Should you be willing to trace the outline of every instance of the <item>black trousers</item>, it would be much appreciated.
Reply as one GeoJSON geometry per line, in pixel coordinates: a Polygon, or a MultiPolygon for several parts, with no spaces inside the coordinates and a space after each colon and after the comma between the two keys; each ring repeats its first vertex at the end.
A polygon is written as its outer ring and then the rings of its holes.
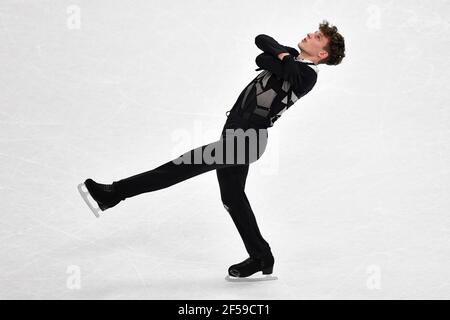
{"type": "Polygon", "coordinates": [[[263,257],[272,253],[269,245],[262,236],[259,229],[252,209],[244,190],[250,164],[259,159],[263,153],[267,144],[268,134],[266,128],[258,128],[242,118],[237,114],[233,112],[228,115],[219,140],[188,151],[179,157],[164,164],[152,170],[145,172],[114,182],[120,198],[125,199],[144,193],[159,190],[170,186],[198,175],[212,170],[216,170],[222,201],[225,208],[231,216],[244,243],[246,249],[251,257],[263,257]],[[200,155],[211,154],[216,161],[211,161],[211,158],[200,155]]]}

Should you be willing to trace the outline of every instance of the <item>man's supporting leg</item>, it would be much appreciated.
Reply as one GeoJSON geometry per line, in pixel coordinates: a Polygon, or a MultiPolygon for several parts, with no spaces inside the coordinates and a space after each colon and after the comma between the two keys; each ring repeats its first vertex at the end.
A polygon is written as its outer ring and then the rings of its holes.
{"type": "Polygon", "coordinates": [[[247,164],[221,168],[216,170],[220,188],[221,198],[225,208],[230,214],[237,228],[244,243],[246,249],[250,256],[258,258],[271,255],[271,250],[269,245],[262,236],[259,229],[253,212],[244,190],[249,167],[247,164]]]}

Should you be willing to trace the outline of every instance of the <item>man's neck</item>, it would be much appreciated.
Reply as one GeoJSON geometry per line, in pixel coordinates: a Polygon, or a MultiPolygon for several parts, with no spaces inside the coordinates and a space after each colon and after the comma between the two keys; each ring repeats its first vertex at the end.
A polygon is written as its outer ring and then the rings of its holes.
{"type": "Polygon", "coordinates": [[[307,54],[305,52],[301,51],[297,58],[297,59],[302,60],[309,60],[313,62],[313,63],[317,65],[317,61],[315,61],[315,59],[307,54]]]}

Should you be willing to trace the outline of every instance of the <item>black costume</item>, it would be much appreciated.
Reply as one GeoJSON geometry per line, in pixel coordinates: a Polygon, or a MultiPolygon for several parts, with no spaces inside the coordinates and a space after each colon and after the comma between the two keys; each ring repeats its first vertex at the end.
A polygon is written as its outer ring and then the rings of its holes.
{"type": "MultiPolygon", "coordinates": [[[[258,145],[258,156],[251,161],[248,153],[252,142],[246,141],[245,145],[246,159],[245,163],[207,163],[203,161],[199,163],[176,163],[177,158],[152,170],[114,182],[112,185],[101,185],[96,183],[91,179],[86,180],[86,187],[97,202],[102,210],[112,207],[122,200],[144,193],[165,188],[205,172],[216,170],[223,205],[230,214],[241,236],[251,261],[243,262],[242,265],[252,265],[257,260],[262,262],[261,270],[272,273],[273,258],[269,244],[265,241],[260,232],[253,212],[244,190],[250,163],[258,159],[264,151],[265,145],[258,145]],[[110,195],[101,191],[99,186],[103,186],[103,190],[109,190],[110,195]]],[[[218,141],[186,152],[182,157],[193,159],[195,151],[203,152],[206,148],[230,138],[225,129],[255,129],[259,140],[268,138],[267,128],[272,126],[286,109],[311,90],[317,81],[317,66],[311,62],[296,60],[299,54],[296,49],[278,44],[273,38],[262,34],[255,37],[255,44],[264,52],[256,57],[257,71],[262,70],[244,89],[231,109],[227,113],[227,119],[218,141]],[[284,52],[290,53],[281,60],[276,56],[284,52]]],[[[233,271],[229,274],[245,276],[254,272],[233,271]]],[[[225,155],[229,150],[225,147],[224,151],[225,155]]]]}

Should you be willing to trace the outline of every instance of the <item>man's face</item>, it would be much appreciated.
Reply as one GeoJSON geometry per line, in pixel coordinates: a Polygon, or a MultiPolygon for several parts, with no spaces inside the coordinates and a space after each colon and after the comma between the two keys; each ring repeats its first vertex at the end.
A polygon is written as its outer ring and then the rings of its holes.
{"type": "Polygon", "coordinates": [[[306,52],[309,56],[319,57],[319,55],[321,59],[325,59],[328,54],[324,49],[327,44],[329,40],[325,37],[321,31],[316,31],[309,34],[297,44],[300,50],[306,52]]]}

